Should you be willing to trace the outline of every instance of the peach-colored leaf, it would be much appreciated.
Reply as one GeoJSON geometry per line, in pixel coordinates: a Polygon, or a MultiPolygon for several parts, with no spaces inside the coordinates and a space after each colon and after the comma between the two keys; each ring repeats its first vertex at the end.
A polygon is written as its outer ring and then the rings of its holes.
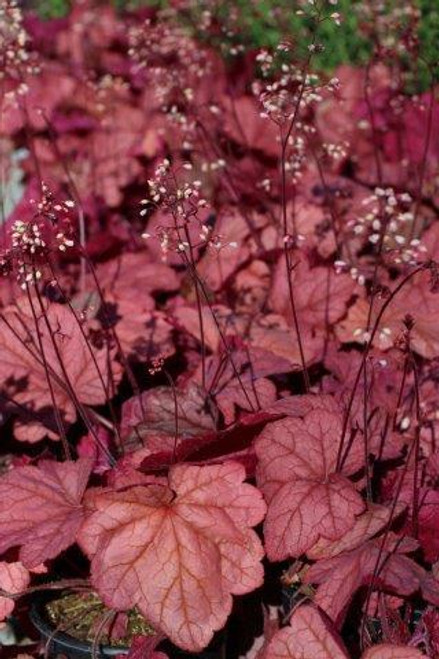
{"type": "Polygon", "coordinates": [[[11,547],[20,546],[20,559],[27,568],[34,568],[47,559],[54,557],[75,542],[77,532],[83,520],[82,498],[93,463],[87,459],[82,459],[75,462],[40,461],[39,466],[27,466],[15,468],[0,479],[0,554],[11,547]]]}
{"type": "Polygon", "coordinates": [[[289,626],[277,632],[269,644],[264,656],[268,659],[348,659],[348,655],[341,642],[327,621],[322,616],[317,609],[306,604],[297,609],[291,617],[289,626]]]}
{"type": "MultiPolygon", "coordinates": [[[[136,253],[126,253],[98,267],[96,273],[101,288],[106,294],[110,294],[116,301],[122,300],[136,302],[142,309],[144,298],[149,294],[155,291],[167,291],[176,290],[179,286],[179,279],[174,270],[164,263],[152,263],[149,256],[145,251],[136,253]]],[[[93,281],[90,277],[90,286],[94,288],[93,281]]]]}
{"type": "MultiPolygon", "coordinates": [[[[422,272],[406,284],[401,292],[394,297],[382,316],[378,330],[374,338],[374,345],[383,350],[391,348],[402,334],[405,328],[404,319],[408,313],[414,318],[414,324],[411,334],[411,345],[416,352],[428,359],[436,358],[439,347],[437,328],[437,316],[439,309],[439,294],[432,289],[429,272],[422,272]]],[[[337,336],[342,342],[363,341],[369,312],[369,301],[361,297],[349,310],[347,317],[339,324],[336,330],[337,336]]],[[[372,327],[379,311],[384,303],[382,301],[377,304],[372,317],[372,327]]]]}
{"type": "Polygon", "coordinates": [[[92,560],[92,582],[107,604],[119,610],[129,609],[135,604],[155,628],[169,636],[174,643],[187,650],[198,651],[208,644],[215,630],[222,628],[231,610],[233,594],[247,593],[262,584],[263,572],[260,561],[263,556],[262,545],[252,528],[262,520],[266,509],[261,496],[254,486],[243,483],[246,471],[240,464],[229,462],[220,465],[202,466],[177,465],[171,468],[168,478],[150,479],[150,484],[117,491],[102,490],[94,495],[91,513],[81,529],[78,542],[92,560]]]}
{"type": "MultiPolygon", "coordinates": [[[[348,301],[355,291],[356,285],[352,278],[345,274],[337,274],[329,268],[320,267],[311,268],[303,256],[291,273],[291,279],[294,290],[296,311],[299,318],[301,327],[310,327],[322,331],[328,325],[332,325],[345,313],[348,301]]],[[[270,303],[273,311],[286,317],[289,322],[293,321],[284,262],[283,258],[278,264],[275,271],[270,298],[270,303]]]]}
{"type": "Polygon", "coordinates": [[[336,473],[337,451],[342,432],[342,419],[339,413],[313,409],[301,419],[297,418],[282,419],[266,426],[256,441],[255,448],[259,463],[257,474],[258,482],[269,504],[264,530],[267,554],[270,560],[282,560],[290,556],[298,556],[308,550],[321,538],[335,542],[353,527],[357,516],[364,510],[364,502],[346,476],[360,468],[362,458],[356,451],[345,461],[344,474],[336,473]]]}
{"type": "MultiPolygon", "coordinates": [[[[52,303],[44,314],[39,313],[36,323],[31,308],[25,301],[21,300],[19,312],[12,308],[4,313],[0,327],[0,360],[2,364],[2,378],[9,394],[20,403],[36,409],[51,408],[53,404],[47,378],[50,378],[56,404],[64,413],[67,420],[72,421],[76,418],[75,401],[69,393],[72,389],[77,400],[88,405],[96,405],[104,403],[111,394],[110,378],[108,365],[110,355],[105,347],[99,350],[95,349],[86,339],[87,329],[81,326],[67,305],[52,303]]],[[[113,377],[117,382],[120,377],[120,366],[112,362],[113,377]]]]}
{"type": "MultiPolygon", "coordinates": [[[[206,306],[201,308],[201,312],[203,324],[203,338],[206,346],[213,352],[217,352],[222,343],[221,336],[218,326],[222,329],[224,335],[229,334],[231,328],[227,326],[225,320],[230,312],[226,307],[218,305],[211,308],[206,306]]],[[[197,338],[201,343],[201,336],[199,316],[196,308],[188,306],[180,306],[174,312],[174,316],[178,326],[197,338]]]]}
{"type": "Polygon", "coordinates": [[[240,144],[251,150],[261,151],[264,155],[274,158],[278,157],[280,152],[280,145],[278,141],[278,133],[277,128],[273,123],[264,121],[260,116],[260,110],[252,97],[243,95],[232,100],[225,96],[223,101],[227,111],[225,114],[225,124],[224,128],[227,135],[240,144]]]}
{"type": "Polygon", "coordinates": [[[318,560],[324,558],[330,558],[346,551],[353,550],[371,538],[380,531],[390,519],[391,512],[389,508],[382,506],[371,504],[369,509],[357,518],[353,527],[339,539],[332,542],[326,539],[322,538],[307,552],[307,556],[313,560],[318,560]]]}
{"type": "Polygon", "coordinates": [[[139,396],[135,396],[124,403],[122,410],[122,434],[127,443],[142,439],[143,445],[148,447],[150,438],[158,438],[164,450],[170,445],[166,440],[170,438],[173,446],[176,428],[176,406],[177,402],[178,425],[179,439],[200,435],[213,430],[215,426],[211,416],[205,410],[205,397],[200,387],[194,383],[189,383],[186,387],[173,390],[169,387],[163,386],[153,388],[144,392],[139,396]]]}
{"type": "MultiPolygon", "coordinates": [[[[23,566],[21,562],[16,562],[10,563],[3,561],[0,564],[0,590],[13,594],[19,593],[25,590],[29,584],[30,578],[28,570],[23,566]]],[[[14,608],[15,603],[14,599],[0,595],[0,622],[10,615],[14,608]]]]}
{"type": "Polygon", "coordinates": [[[260,378],[251,380],[248,376],[247,377],[235,378],[230,381],[222,388],[214,394],[218,407],[224,416],[224,420],[227,426],[235,420],[236,413],[235,407],[249,412],[260,409],[264,409],[276,401],[276,388],[274,384],[266,378],[260,378]]]}
{"type": "MultiPolygon", "coordinates": [[[[272,354],[277,357],[288,361],[294,371],[301,367],[301,358],[297,340],[297,336],[293,327],[289,326],[287,322],[282,316],[271,314],[262,318],[259,322],[253,323],[250,329],[250,339],[251,345],[272,354]]],[[[308,325],[301,330],[305,362],[308,365],[316,360],[317,356],[321,354],[321,342],[310,333],[308,325]]]]}

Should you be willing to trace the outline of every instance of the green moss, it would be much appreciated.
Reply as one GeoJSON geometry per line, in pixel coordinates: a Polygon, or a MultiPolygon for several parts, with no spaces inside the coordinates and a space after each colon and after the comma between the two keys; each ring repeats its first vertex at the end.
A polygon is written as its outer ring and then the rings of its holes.
{"type": "Polygon", "coordinates": [[[68,12],[70,7],[70,4],[68,0],[36,0],[35,2],[31,3],[32,7],[36,10],[41,17],[46,19],[53,18],[57,18],[65,16],[68,12]]]}
{"type": "MultiPolygon", "coordinates": [[[[220,41],[229,38],[232,43],[241,43],[247,48],[254,48],[274,46],[283,38],[288,37],[296,44],[298,54],[306,49],[314,27],[306,17],[297,15],[296,10],[300,7],[299,3],[288,0],[235,0],[233,7],[239,9],[240,21],[231,37],[218,37],[216,46],[221,46],[220,41]]],[[[330,20],[325,21],[318,26],[318,41],[324,45],[324,52],[316,54],[314,60],[315,68],[329,73],[342,63],[349,63],[357,65],[365,63],[370,55],[370,45],[359,30],[359,10],[364,4],[363,0],[339,0],[336,6],[328,5],[328,11],[337,10],[343,18],[342,23],[339,27],[330,20]]],[[[421,9],[421,19],[419,32],[420,46],[420,56],[417,62],[408,61],[408,89],[413,92],[419,92],[432,85],[432,71],[435,76],[438,66],[439,20],[439,5],[429,0],[415,0],[415,5],[421,9]]],[[[69,0],[34,0],[34,8],[44,17],[58,17],[66,14],[69,9],[69,0]]],[[[143,6],[166,7],[167,0],[109,0],[118,10],[133,9],[143,6]]],[[[204,8],[203,0],[194,0],[190,20],[191,25],[198,25],[197,17],[204,8]]],[[[218,18],[227,21],[230,13],[230,3],[220,1],[217,5],[218,18]]],[[[395,0],[384,0],[388,12],[395,4],[395,0]]],[[[182,20],[189,18],[182,12],[182,20]]]]}

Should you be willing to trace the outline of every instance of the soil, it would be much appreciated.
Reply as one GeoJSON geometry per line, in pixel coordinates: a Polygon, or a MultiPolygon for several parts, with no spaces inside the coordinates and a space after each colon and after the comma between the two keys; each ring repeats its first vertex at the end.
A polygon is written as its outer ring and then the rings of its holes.
{"type": "Polygon", "coordinates": [[[99,643],[116,647],[125,647],[130,646],[134,636],[154,634],[154,630],[136,608],[129,611],[126,616],[126,623],[123,627],[122,632],[117,633],[116,628],[121,626],[115,625],[117,613],[110,617],[107,623],[103,624],[110,611],[94,592],[85,593],[70,593],[63,596],[46,604],[46,610],[50,621],[58,631],[62,631],[81,641],[93,642],[96,638],[97,633],[99,633],[99,643]],[[100,628],[104,624],[103,630],[100,628]]]}

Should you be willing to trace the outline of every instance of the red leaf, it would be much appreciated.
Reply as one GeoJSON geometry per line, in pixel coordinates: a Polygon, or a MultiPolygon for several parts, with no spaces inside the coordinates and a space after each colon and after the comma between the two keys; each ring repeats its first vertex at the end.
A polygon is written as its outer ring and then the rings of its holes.
{"type": "Polygon", "coordinates": [[[131,354],[141,361],[149,361],[159,357],[165,359],[175,352],[172,336],[173,327],[166,315],[159,311],[143,311],[137,302],[131,301],[119,300],[117,304],[116,316],[117,320],[116,328],[117,336],[124,351],[131,354]]]}
{"type": "Polygon", "coordinates": [[[289,626],[277,632],[269,644],[265,654],[266,659],[348,659],[348,655],[341,641],[317,609],[311,606],[306,605],[298,608],[291,617],[289,626]]]}
{"type": "MultiPolygon", "coordinates": [[[[291,418],[280,420],[268,425],[256,440],[255,448],[259,463],[257,476],[269,506],[264,528],[267,553],[270,560],[282,560],[290,556],[298,556],[308,550],[321,538],[328,540],[337,540],[354,526],[356,516],[364,510],[364,501],[344,474],[335,473],[338,447],[342,432],[342,416],[332,411],[312,410],[301,419],[291,418]]],[[[361,466],[362,456],[352,454],[346,461],[344,467],[345,474],[353,473],[361,466]]]]}
{"type": "Polygon", "coordinates": [[[277,401],[264,411],[281,416],[303,417],[312,410],[320,410],[324,412],[332,412],[336,414],[340,413],[340,407],[332,395],[316,395],[311,394],[307,395],[289,395],[277,401]]]}
{"type": "MultiPolygon", "coordinates": [[[[95,274],[104,293],[106,304],[99,315],[99,319],[114,322],[118,338],[125,353],[134,353],[137,357],[150,360],[156,357],[165,357],[173,353],[174,349],[171,338],[172,326],[165,314],[155,310],[155,302],[152,296],[153,291],[174,291],[179,285],[179,279],[173,270],[164,264],[151,262],[150,254],[143,252],[124,254],[98,267],[95,274]]],[[[89,283],[90,290],[94,290],[94,280],[90,276],[89,283]]],[[[100,305],[98,300],[93,306],[98,310],[100,305]]]]}
{"type": "Polygon", "coordinates": [[[163,632],[182,648],[195,651],[200,650],[208,644],[214,632],[224,626],[232,605],[231,594],[242,594],[250,591],[262,584],[263,572],[260,562],[263,552],[260,541],[251,528],[263,519],[265,506],[259,493],[253,486],[244,484],[245,470],[238,464],[230,462],[219,465],[201,467],[178,465],[171,468],[169,478],[151,479],[151,485],[133,487],[121,492],[102,490],[93,497],[94,510],[81,529],[79,541],[84,550],[92,559],[92,582],[108,605],[122,611],[136,605],[154,627],[163,632]]]}
{"type": "MultiPolygon", "coordinates": [[[[10,563],[6,562],[0,562],[0,588],[4,591],[14,594],[19,593],[25,590],[29,584],[30,580],[30,576],[28,570],[19,562],[10,563]]],[[[0,622],[10,615],[14,608],[15,600],[8,597],[0,596],[0,622]]]]}
{"type": "Polygon", "coordinates": [[[65,177],[61,160],[72,168],[75,185],[81,198],[100,197],[104,200],[106,205],[113,208],[119,205],[123,199],[122,189],[133,181],[142,172],[140,164],[134,156],[133,151],[138,142],[138,133],[145,122],[145,116],[141,110],[113,97],[112,111],[106,113],[105,122],[99,122],[99,126],[93,131],[81,136],[73,133],[64,133],[57,138],[57,147],[60,157],[55,156],[47,147],[43,140],[36,141],[36,150],[40,163],[42,176],[49,181],[53,177],[62,181],[65,177]],[[93,167],[94,177],[89,177],[90,167],[93,167]]]}
{"type": "Polygon", "coordinates": [[[25,121],[38,130],[44,130],[46,126],[43,115],[39,110],[44,107],[45,114],[49,116],[54,108],[65,100],[72,97],[75,86],[74,80],[64,69],[62,63],[46,60],[44,69],[39,76],[32,76],[32,81],[27,80],[29,87],[27,95],[27,113],[17,111],[17,106],[12,97],[5,105],[2,114],[2,131],[11,134],[21,129],[25,121]]]}
{"type": "Polygon", "coordinates": [[[92,466],[89,460],[82,459],[75,462],[58,463],[53,461],[41,461],[38,466],[26,466],[17,468],[8,473],[0,479],[0,554],[11,547],[20,545],[20,559],[27,568],[36,567],[45,560],[54,557],[75,542],[77,532],[83,520],[82,498],[92,466]]]}
{"type": "MultiPolygon", "coordinates": [[[[403,475],[402,485],[399,485],[401,473],[400,469],[389,472],[387,480],[383,482],[382,495],[388,503],[396,496],[407,508],[407,515],[403,530],[408,533],[412,533],[413,525],[413,510],[416,505],[417,527],[417,538],[423,550],[425,558],[428,562],[432,563],[439,559],[439,539],[437,531],[439,522],[439,489],[434,489],[431,485],[435,483],[434,464],[431,460],[436,454],[431,454],[428,464],[429,468],[433,467],[433,473],[425,481],[425,485],[421,480],[422,476],[412,468],[406,469],[403,475]],[[414,486],[415,482],[417,493],[416,502],[414,498],[414,486]]],[[[433,414],[437,408],[437,395],[434,391],[434,400],[433,414]]],[[[423,397],[423,407],[427,408],[427,399],[423,397]]]]}
{"type": "Polygon", "coordinates": [[[154,635],[152,636],[141,636],[135,637],[130,647],[128,655],[121,655],[125,659],[169,659],[165,653],[155,650],[156,647],[164,637],[161,635],[154,635]]]}
{"type": "Polygon", "coordinates": [[[216,253],[209,252],[202,258],[197,266],[198,273],[206,282],[210,289],[215,290],[219,290],[224,284],[227,279],[236,272],[237,268],[249,258],[250,252],[250,247],[248,243],[249,228],[247,223],[239,208],[235,207],[223,207],[218,213],[215,224],[215,232],[225,237],[225,243],[235,242],[239,247],[234,249],[229,247],[220,250],[216,253]]]}

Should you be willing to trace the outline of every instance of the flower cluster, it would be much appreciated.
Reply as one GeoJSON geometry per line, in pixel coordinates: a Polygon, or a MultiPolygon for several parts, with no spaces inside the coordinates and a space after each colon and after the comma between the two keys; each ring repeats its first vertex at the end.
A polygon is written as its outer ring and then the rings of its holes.
{"type": "Polygon", "coordinates": [[[8,275],[12,272],[16,272],[16,279],[23,291],[31,284],[35,284],[42,278],[44,269],[49,265],[51,258],[56,257],[59,252],[63,253],[75,246],[75,242],[71,219],[71,212],[75,205],[72,200],[56,202],[49,188],[43,183],[40,201],[32,201],[35,211],[31,221],[17,220],[12,224],[10,232],[11,247],[3,252],[1,259],[2,275],[8,275]]]}
{"type": "Polygon", "coordinates": [[[419,45],[418,34],[421,15],[421,9],[413,4],[402,2],[396,2],[393,6],[389,3],[384,3],[376,0],[359,5],[354,9],[359,13],[361,29],[374,45],[378,55],[382,57],[406,56],[409,52],[416,54],[419,45]]]}
{"type": "Polygon", "coordinates": [[[201,79],[209,75],[210,71],[210,62],[205,50],[190,37],[185,29],[167,20],[161,20],[159,15],[156,21],[146,20],[142,26],[135,26],[129,31],[130,47],[129,54],[133,60],[138,71],[143,71],[157,95],[158,100],[164,111],[173,115],[177,115],[179,106],[189,103],[193,100],[196,87],[201,79]]]}
{"type": "Polygon", "coordinates": [[[369,243],[374,246],[382,244],[381,248],[395,264],[416,264],[425,250],[418,237],[413,237],[416,229],[414,225],[415,221],[414,206],[412,198],[408,193],[397,193],[392,187],[386,188],[377,187],[372,195],[364,199],[362,203],[368,211],[352,223],[352,230],[355,235],[366,236],[369,243]]]}
{"type": "Polygon", "coordinates": [[[3,83],[2,89],[6,99],[13,99],[16,95],[20,96],[26,93],[28,89],[26,80],[28,75],[38,73],[39,69],[35,56],[28,48],[28,37],[23,25],[23,19],[22,12],[16,0],[4,0],[0,9],[0,79],[3,83]]]}
{"type": "MultiPolygon", "coordinates": [[[[186,254],[195,248],[204,247],[216,253],[226,247],[237,247],[237,243],[233,241],[228,241],[225,236],[213,232],[212,227],[207,222],[206,211],[209,205],[206,199],[201,197],[200,190],[202,186],[202,181],[197,179],[189,182],[178,182],[178,173],[173,168],[169,159],[166,159],[156,167],[154,179],[148,180],[149,196],[141,201],[142,208],[139,213],[141,217],[147,216],[153,209],[159,209],[173,221],[169,224],[162,224],[155,230],[155,237],[159,240],[163,260],[166,261],[168,253],[171,250],[179,254],[186,254]]],[[[192,167],[191,163],[183,163],[181,170],[191,171],[192,167]]],[[[147,230],[143,232],[142,237],[147,240],[152,237],[151,233],[147,230]]]]}

